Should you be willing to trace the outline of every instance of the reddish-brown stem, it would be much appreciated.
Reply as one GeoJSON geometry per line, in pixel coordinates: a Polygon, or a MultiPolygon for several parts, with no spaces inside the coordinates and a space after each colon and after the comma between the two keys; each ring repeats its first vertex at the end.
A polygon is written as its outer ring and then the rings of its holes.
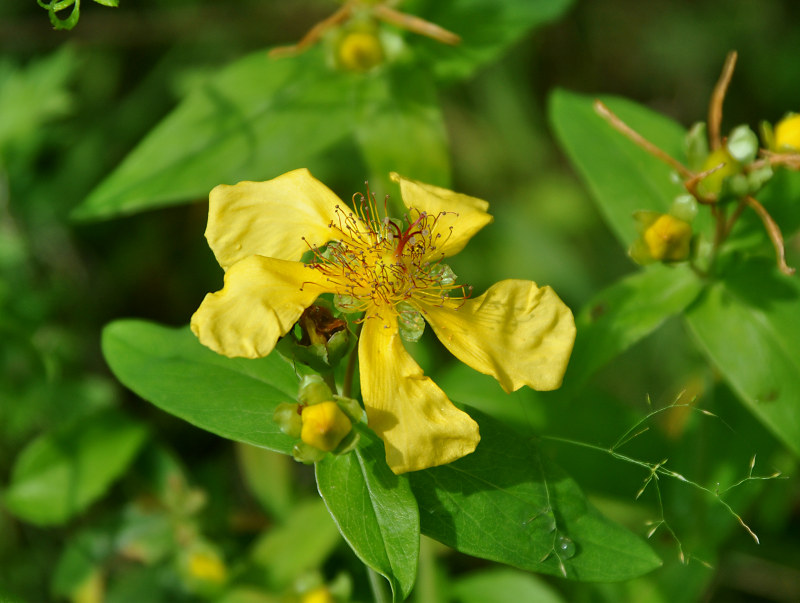
{"type": "Polygon", "coordinates": [[[749,195],[743,198],[747,205],[753,209],[760,217],[771,240],[775,249],[778,267],[781,272],[787,275],[793,275],[796,270],[786,264],[785,255],[785,246],[782,234],[779,228],[762,204],[753,197],[749,195]]]}
{"type": "Polygon", "coordinates": [[[316,43],[327,31],[348,19],[351,15],[353,2],[349,1],[333,14],[314,25],[296,44],[274,48],[269,51],[268,55],[273,58],[278,58],[294,56],[303,52],[316,43]]]}
{"type": "Polygon", "coordinates": [[[458,45],[461,41],[460,36],[441,27],[435,24],[410,14],[400,12],[384,4],[378,4],[373,9],[373,15],[377,18],[394,25],[407,30],[436,40],[443,43],[451,45],[458,45]]]}
{"type": "Polygon", "coordinates": [[[688,168],[646,139],[630,127],[615,114],[600,100],[594,100],[594,110],[615,129],[621,133],[638,146],[658,159],[669,165],[679,173],[684,180],[694,177],[694,174],[688,168]]]}
{"type": "Polygon", "coordinates": [[[705,196],[700,194],[697,189],[699,184],[702,180],[725,166],[725,162],[720,164],[702,172],[693,175],[689,178],[684,180],[684,186],[686,189],[699,203],[711,205],[717,202],[717,196],[705,196]]]}
{"type": "Polygon", "coordinates": [[[731,80],[737,59],[737,54],[735,50],[728,53],[720,78],[717,83],[712,94],[709,105],[708,126],[709,145],[712,150],[718,149],[722,146],[720,133],[720,129],[722,118],[722,108],[727,89],[731,80]]]}
{"type": "Polygon", "coordinates": [[[738,219],[747,205],[746,199],[740,199],[735,209],[728,220],[725,229],[725,239],[729,235],[738,219]]]}

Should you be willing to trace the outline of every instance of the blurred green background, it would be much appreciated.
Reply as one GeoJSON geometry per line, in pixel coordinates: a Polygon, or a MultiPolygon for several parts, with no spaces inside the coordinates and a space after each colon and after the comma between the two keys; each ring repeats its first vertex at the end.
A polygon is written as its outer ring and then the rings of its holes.
{"type": "MultiPolygon", "coordinates": [[[[168,559],[168,544],[127,555],[108,542],[148,492],[157,491],[161,473],[183,476],[184,486],[162,486],[160,503],[169,524],[204,535],[190,538],[229,560],[228,572],[254,572],[233,562],[257,539],[269,537],[297,502],[314,500],[313,475],[308,469],[254,453],[199,430],[139,400],[115,382],[100,356],[100,328],[114,318],[133,316],[178,326],[186,324],[205,293],[219,288],[222,274],[203,238],[207,207],[203,201],[100,222],[74,222],[69,214],[196,82],[247,52],[294,41],[337,6],[329,0],[124,1],[116,10],[84,1],[80,23],[72,32],[55,31],[34,0],[0,4],[0,489],[9,482],[20,452],[41,433],[70,438],[69,429],[100,409],[119,409],[138,426],[146,425],[147,451],[133,434],[128,454],[137,455],[133,467],[114,483],[98,485],[97,502],[75,515],[40,526],[0,507],[0,600],[40,601],[73,599],[92,571],[69,566],[64,551],[84,538],[111,585],[106,601],[196,600],[216,596],[174,573],[144,570],[143,559],[168,559]],[[260,487],[264,474],[279,477],[260,487]]],[[[586,191],[554,143],[546,118],[547,96],[555,88],[629,97],[687,126],[706,117],[708,99],[728,50],[737,49],[740,59],[725,105],[726,124],[773,122],[798,106],[800,6],[796,1],[576,1],[561,19],[529,35],[473,78],[439,89],[451,150],[454,189],[489,200],[495,219],[452,263],[455,272],[480,292],[499,278],[526,278],[553,286],[576,312],[596,292],[635,268],[602,221],[586,191]]],[[[740,503],[763,540],[757,548],[731,518],[690,490],[665,489],[666,502],[685,548],[713,558],[714,571],[696,562],[679,565],[674,543],[667,539],[660,550],[668,565],[654,577],[624,585],[580,585],[551,580],[548,595],[570,601],[800,601],[800,482],[789,478],[743,494],[740,503]]],[[[702,458],[698,470],[744,473],[754,451],[789,474],[796,466],[740,406],[703,364],[682,325],[672,321],[596,375],[585,421],[553,410],[527,409],[515,398],[506,418],[525,417],[532,427],[606,445],[646,412],[646,395],[663,406],[689,388],[734,428],[731,438],[720,424],[687,427],[673,416],[659,437],[659,445],[677,461],[702,458]],[[704,449],[707,428],[733,441],[729,449],[704,449]]],[[[607,513],[640,533],[648,502],[630,504],[643,476],[615,460],[553,446],[551,451],[607,513]]],[[[328,582],[340,571],[354,577],[354,600],[369,600],[359,562],[327,527],[321,528],[318,559],[301,563],[303,572],[319,568],[328,582]]],[[[353,149],[343,144],[326,152],[324,181],[346,199],[368,171],[353,149]]],[[[432,582],[459,584],[459,577],[488,564],[426,545],[438,560],[432,582]]],[[[420,352],[427,370],[440,372],[446,385],[449,359],[433,348],[420,352]]],[[[457,600],[467,601],[469,587],[439,587],[457,600]]],[[[800,264],[800,240],[789,240],[790,263],[800,264]]],[[[278,592],[292,580],[275,578],[266,592],[278,592]]],[[[265,567],[275,561],[266,554],[254,566],[265,567]]]]}

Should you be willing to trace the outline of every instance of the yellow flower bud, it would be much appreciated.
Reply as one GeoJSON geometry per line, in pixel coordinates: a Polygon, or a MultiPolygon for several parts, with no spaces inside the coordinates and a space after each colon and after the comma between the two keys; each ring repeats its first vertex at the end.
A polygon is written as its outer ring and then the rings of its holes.
{"type": "Polygon", "coordinates": [[[188,567],[190,575],[198,580],[217,583],[221,583],[225,581],[227,574],[227,570],[224,564],[220,558],[212,552],[204,550],[199,550],[192,553],[188,561],[188,567]]]}
{"type": "Polygon", "coordinates": [[[302,424],[301,438],[303,442],[320,450],[328,452],[335,450],[352,429],[352,424],[350,420],[335,402],[330,401],[305,407],[302,412],[302,424]]]}
{"type": "Polygon", "coordinates": [[[722,147],[709,154],[704,163],[701,171],[710,170],[724,163],[721,167],[701,180],[698,186],[699,192],[704,195],[719,195],[722,190],[724,180],[740,172],[740,163],[733,158],[725,147],[722,147]]]}
{"type": "Polygon", "coordinates": [[[320,586],[309,591],[302,596],[301,603],[334,603],[334,599],[327,587],[323,586],[320,586]]]}
{"type": "Polygon", "coordinates": [[[374,32],[364,31],[352,31],[344,34],[338,42],[336,53],[337,62],[341,68],[349,71],[366,72],[384,62],[385,58],[383,47],[379,38],[374,32]]]}
{"type": "Polygon", "coordinates": [[[643,233],[643,239],[649,254],[654,260],[665,261],[678,261],[685,260],[689,255],[692,232],[690,224],[668,214],[664,214],[657,218],[643,233]]]}
{"type": "Polygon", "coordinates": [[[791,114],[782,120],[776,125],[774,134],[775,140],[775,147],[777,151],[800,152],[800,114],[791,114]]]}

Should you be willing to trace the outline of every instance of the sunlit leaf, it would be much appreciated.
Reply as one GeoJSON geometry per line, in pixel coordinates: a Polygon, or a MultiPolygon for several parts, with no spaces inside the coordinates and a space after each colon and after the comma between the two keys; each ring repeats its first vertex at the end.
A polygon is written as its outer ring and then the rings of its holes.
{"type": "Polygon", "coordinates": [[[297,391],[297,379],[291,365],[276,354],[257,360],[226,358],[201,345],[188,328],[173,329],[138,320],[122,320],[109,324],[103,331],[103,352],[110,367],[120,381],[139,395],[162,409],[202,428],[227,438],[285,453],[291,452],[293,440],[281,432],[271,418],[278,403],[294,401],[297,391]]]}
{"type": "Polygon", "coordinates": [[[541,453],[533,440],[516,434],[493,419],[474,410],[468,411],[480,424],[481,442],[475,452],[451,464],[410,474],[412,488],[419,502],[421,526],[423,533],[467,554],[504,563],[535,572],[561,576],[580,581],[605,581],[624,580],[647,573],[660,565],[660,560],[643,540],[603,516],[588,502],[575,482],[541,453]]]}
{"type": "MultiPolygon", "coordinates": [[[[641,149],[612,127],[593,110],[595,98],[557,89],[550,97],[549,116],[554,131],[562,147],[590,189],[606,220],[626,250],[637,236],[633,214],[637,210],[668,211],[674,197],[686,191],[670,178],[671,168],[641,149]]],[[[671,156],[681,158],[685,130],[664,116],[624,99],[600,97],[603,102],[631,127],[671,156]]]]}
{"type": "Polygon", "coordinates": [[[350,80],[328,68],[319,50],[315,49],[298,57],[279,59],[270,58],[264,49],[234,62],[205,84],[199,86],[130,153],[116,170],[104,180],[73,213],[77,219],[97,219],[204,198],[213,187],[221,183],[232,184],[242,180],[264,180],[296,168],[309,166],[310,158],[340,139],[351,130],[350,80]]]}
{"type": "Polygon", "coordinates": [[[415,582],[419,550],[419,515],[415,498],[411,491],[407,477],[394,475],[385,462],[383,445],[373,433],[363,430],[360,444],[354,452],[337,457],[329,456],[316,466],[318,488],[342,534],[362,561],[389,580],[396,602],[404,602],[415,582]]]}

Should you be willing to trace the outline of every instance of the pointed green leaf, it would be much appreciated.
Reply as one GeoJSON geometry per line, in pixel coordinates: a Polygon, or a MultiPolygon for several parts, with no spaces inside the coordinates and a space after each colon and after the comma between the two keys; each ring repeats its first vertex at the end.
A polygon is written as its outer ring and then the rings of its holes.
{"type": "MultiPolygon", "coordinates": [[[[681,185],[671,181],[671,167],[641,149],[612,127],[594,111],[593,105],[595,98],[557,89],[551,96],[549,103],[549,117],[555,133],[562,147],[590,189],[606,220],[623,245],[627,249],[637,236],[633,214],[636,210],[668,211],[675,197],[685,192],[681,185]]],[[[609,108],[631,127],[668,154],[679,159],[683,156],[684,128],[659,114],[624,99],[599,97],[609,108]]]]}
{"type": "Polygon", "coordinates": [[[800,312],[800,283],[798,279],[783,276],[767,261],[741,262],[721,280],[712,284],[689,310],[686,316],[688,323],[701,345],[748,408],[795,454],[800,455],[800,312]]]}
{"type": "Polygon", "coordinates": [[[352,119],[349,86],[350,81],[327,67],[319,49],[314,49],[297,57],[280,59],[271,59],[263,49],[233,63],[204,85],[198,87],[139,144],[113,173],[100,184],[73,213],[79,219],[98,219],[205,198],[216,184],[272,178],[291,169],[307,166],[314,155],[340,139],[350,131],[352,119]]]}
{"type": "Polygon", "coordinates": [[[388,579],[393,592],[395,602],[405,601],[415,582],[419,550],[419,515],[416,502],[407,477],[394,475],[385,463],[383,445],[372,432],[365,429],[361,431],[361,443],[355,451],[341,456],[328,456],[316,466],[318,489],[345,539],[364,563],[388,579]]]}
{"type": "Polygon", "coordinates": [[[104,355],[112,370],[120,381],[140,396],[166,411],[220,436],[289,454],[294,441],[281,432],[271,418],[278,403],[295,401],[297,392],[297,379],[291,365],[276,354],[257,360],[224,357],[201,345],[188,328],[174,329],[139,320],[121,320],[110,324],[104,329],[102,342],[104,355]]]}
{"type": "Polygon", "coordinates": [[[598,368],[654,331],[668,318],[682,312],[701,292],[704,282],[686,265],[671,267],[655,263],[644,270],[632,274],[616,282],[591,299],[576,318],[577,332],[576,342],[565,379],[565,385],[571,391],[579,386],[598,368]]]}
{"type": "Polygon", "coordinates": [[[112,408],[87,417],[37,438],[18,457],[12,472],[10,484],[4,495],[4,502],[7,508],[19,518],[41,525],[61,524],[76,515],[105,493],[114,481],[122,475],[145,441],[147,432],[144,426],[112,408]]]}
{"type": "Polygon", "coordinates": [[[410,474],[411,484],[419,504],[422,532],[464,553],[536,572],[562,576],[578,581],[608,581],[625,580],[647,573],[660,565],[660,560],[643,540],[600,514],[587,500],[575,482],[541,453],[533,440],[520,436],[490,417],[472,409],[468,413],[480,423],[481,441],[475,452],[451,464],[410,474]]]}

